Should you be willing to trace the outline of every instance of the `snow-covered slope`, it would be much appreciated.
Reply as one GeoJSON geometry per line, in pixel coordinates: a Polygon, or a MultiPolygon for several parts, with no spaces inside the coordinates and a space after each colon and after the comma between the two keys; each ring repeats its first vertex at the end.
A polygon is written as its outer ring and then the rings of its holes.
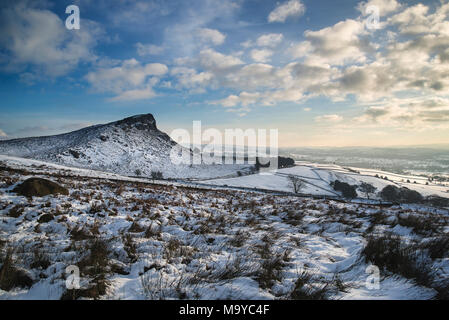
{"type": "MultiPolygon", "coordinates": [[[[328,196],[338,196],[339,194],[329,184],[336,180],[354,185],[359,185],[363,182],[371,184],[375,187],[377,192],[380,191],[388,185],[394,185],[400,187],[405,187],[412,190],[416,190],[424,196],[438,195],[437,196],[449,198],[449,186],[441,183],[430,182],[423,177],[415,176],[403,176],[382,171],[353,168],[346,168],[336,165],[323,165],[312,163],[302,162],[291,168],[280,169],[269,174],[258,174],[226,179],[217,179],[205,181],[204,182],[211,185],[217,185],[235,187],[253,188],[286,192],[294,192],[288,178],[290,176],[296,176],[304,182],[304,185],[300,192],[306,194],[328,196]],[[379,177],[387,177],[387,180],[379,177]]],[[[366,197],[363,193],[359,192],[359,197],[366,197]]],[[[377,197],[371,194],[372,199],[377,197]]]]}
{"type": "Polygon", "coordinates": [[[154,117],[150,114],[135,116],[107,124],[93,126],[69,133],[53,136],[16,139],[5,141],[0,141],[0,154],[34,159],[71,166],[107,171],[125,175],[135,175],[150,176],[152,171],[161,171],[165,178],[183,178],[200,177],[205,178],[225,176],[233,174],[243,166],[200,166],[174,165],[170,158],[170,152],[174,146],[182,148],[166,134],[157,129],[154,117]]]}
{"type": "Polygon", "coordinates": [[[142,180],[83,169],[75,169],[29,160],[0,156],[0,265],[7,261],[8,271],[2,275],[22,275],[3,282],[0,274],[0,299],[151,299],[218,299],[222,300],[265,299],[447,299],[449,284],[449,218],[447,210],[417,206],[399,205],[385,208],[365,203],[348,203],[319,199],[310,199],[289,195],[277,195],[225,190],[211,190],[146,183],[142,180]],[[11,192],[18,184],[32,176],[52,180],[69,189],[71,195],[63,195],[27,198],[11,192]],[[80,268],[80,289],[71,290],[67,286],[68,266],[80,268]],[[369,287],[366,283],[373,283],[372,265],[379,267],[379,287],[369,287]]]}

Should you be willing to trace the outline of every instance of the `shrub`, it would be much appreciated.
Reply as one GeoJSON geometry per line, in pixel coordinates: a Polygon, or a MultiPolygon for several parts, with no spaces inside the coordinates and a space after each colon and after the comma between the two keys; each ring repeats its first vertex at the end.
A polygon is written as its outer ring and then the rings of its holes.
{"type": "Polygon", "coordinates": [[[429,256],[433,259],[439,259],[447,257],[449,257],[449,235],[443,235],[431,240],[423,245],[423,248],[427,249],[429,253],[429,256]]]}
{"type": "Polygon", "coordinates": [[[151,174],[151,176],[153,180],[158,179],[163,179],[163,175],[161,171],[152,171],[151,174]]]}
{"type": "Polygon", "coordinates": [[[54,220],[54,215],[52,214],[45,214],[41,216],[40,217],[38,220],[39,223],[47,223],[53,220],[54,220]]]}
{"type": "Polygon", "coordinates": [[[393,202],[398,200],[399,198],[399,188],[396,187],[392,185],[387,185],[389,186],[384,187],[380,193],[380,197],[384,200],[393,202]]]}
{"type": "Polygon", "coordinates": [[[25,288],[29,288],[33,285],[33,281],[29,275],[23,270],[19,269],[14,265],[13,254],[12,250],[9,249],[3,262],[3,264],[0,270],[0,289],[7,291],[9,291],[14,288],[18,287],[25,288]]]}
{"type": "Polygon", "coordinates": [[[376,191],[378,189],[371,184],[364,182],[363,181],[359,187],[358,187],[361,192],[365,194],[365,195],[368,199],[370,198],[370,194],[374,194],[376,191]]]}
{"type": "Polygon", "coordinates": [[[9,210],[8,215],[9,216],[13,218],[17,218],[21,216],[23,214],[24,210],[24,209],[23,205],[16,205],[9,210]]]}
{"type": "Polygon", "coordinates": [[[290,294],[290,299],[297,300],[322,300],[326,299],[326,295],[328,290],[328,285],[326,284],[319,287],[314,286],[310,283],[313,281],[313,276],[306,271],[302,271],[299,275],[295,283],[294,288],[290,294]]]}
{"type": "Polygon", "coordinates": [[[399,188],[393,185],[389,185],[384,188],[380,193],[380,197],[385,201],[405,203],[419,203],[423,201],[423,197],[419,192],[405,188],[399,188]]]}
{"type": "Polygon", "coordinates": [[[334,190],[341,192],[343,196],[344,197],[348,199],[352,199],[357,197],[357,193],[356,191],[357,187],[344,182],[339,182],[341,181],[337,180],[332,183],[334,190]]]}
{"type": "Polygon", "coordinates": [[[108,264],[109,244],[105,240],[99,239],[94,239],[89,242],[88,246],[89,250],[89,254],[83,259],[79,262],[79,266],[82,272],[89,275],[94,276],[105,273],[108,264]]]}
{"type": "Polygon", "coordinates": [[[367,262],[369,261],[380,268],[416,281],[417,284],[427,286],[431,286],[433,280],[434,272],[432,265],[427,257],[417,251],[415,246],[402,243],[401,238],[397,236],[392,236],[390,235],[376,238],[374,237],[369,238],[367,244],[363,250],[362,254],[367,262]]]}
{"type": "Polygon", "coordinates": [[[419,192],[405,188],[401,188],[400,190],[400,194],[401,202],[408,203],[420,203],[423,201],[423,197],[422,196],[419,192]]]}

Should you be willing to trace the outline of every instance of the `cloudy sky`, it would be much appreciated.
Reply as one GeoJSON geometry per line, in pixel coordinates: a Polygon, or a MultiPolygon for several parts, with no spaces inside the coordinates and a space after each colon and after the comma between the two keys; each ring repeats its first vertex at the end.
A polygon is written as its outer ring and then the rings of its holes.
{"type": "Polygon", "coordinates": [[[259,0],[69,0],[65,1],[35,0],[22,1],[1,0],[0,8],[0,139],[61,133],[98,123],[104,123],[135,114],[153,113],[161,129],[169,133],[176,128],[191,128],[193,120],[201,120],[204,128],[278,128],[281,146],[377,146],[449,143],[449,4],[447,0],[422,1],[371,0],[362,2],[349,0],[291,0],[281,1],[259,0]],[[66,7],[72,4],[79,5],[81,20],[80,30],[65,29],[66,7]],[[380,21],[376,25],[372,7],[379,9],[380,21]]]}

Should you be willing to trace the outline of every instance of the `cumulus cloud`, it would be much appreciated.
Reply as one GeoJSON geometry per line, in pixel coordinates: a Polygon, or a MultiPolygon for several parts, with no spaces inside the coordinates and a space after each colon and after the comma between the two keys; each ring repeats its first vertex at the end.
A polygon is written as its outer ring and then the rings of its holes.
{"type": "Polygon", "coordinates": [[[219,45],[223,44],[226,38],[226,35],[217,30],[213,29],[205,28],[198,29],[197,36],[203,43],[211,43],[215,45],[219,45]]]}
{"type": "Polygon", "coordinates": [[[449,36],[449,21],[447,21],[449,10],[449,2],[436,8],[435,12],[429,13],[429,7],[423,4],[419,4],[406,8],[403,11],[396,14],[389,19],[389,23],[393,24],[397,26],[401,34],[412,35],[435,34],[449,36]]]}
{"type": "Polygon", "coordinates": [[[200,66],[206,70],[219,71],[229,70],[230,69],[244,64],[240,59],[231,55],[226,55],[218,52],[211,49],[205,49],[200,52],[197,60],[200,66]]]}
{"type": "Polygon", "coordinates": [[[265,47],[275,47],[280,44],[283,40],[283,35],[281,34],[271,33],[269,34],[265,34],[259,37],[256,42],[258,46],[265,47]]]}
{"type": "Polygon", "coordinates": [[[298,17],[304,14],[305,10],[305,6],[301,1],[297,0],[291,0],[282,4],[277,7],[269,14],[268,19],[269,23],[278,22],[284,22],[290,17],[298,17]]]}
{"type": "Polygon", "coordinates": [[[198,93],[204,92],[206,87],[210,84],[213,78],[213,74],[210,72],[198,72],[192,68],[180,67],[176,67],[171,70],[170,74],[177,78],[177,88],[179,89],[186,88],[192,91],[198,93]]]}
{"type": "Polygon", "coordinates": [[[449,128],[449,99],[445,98],[416,97],[404,99],[393,98],[379,105],[370,106],[365,109],[363,115],[354,119],[354,123],[359,123],[364,126],[375,126],[394,127],[402,129],[422,130],[440,128],[449,128]]]}
{"type": "Polygon", "coordinates": [[[250,54],[252,59],[257,62],[265,63],[270,61],[270,57],[273,55],[273,51],[265,49],[253,49],[250,54]]]}
{"type": "MultiPolygon", "coordinates": [[[[347,19],[317,30],[307,30],[304,34],[304,41],[292,44],[287,51],[292,60],[281,60],[271,66],[270,60],[284,39],[281,33],[264,34],[242,43],[252,61],[244,61],[241,54],[226,54],[206,48],[193,58],[178,60],[181,69],[173,73],[177,79],[179,87],[197,91],[212,89],[231,90],[221,99],[209,102],[238,112],[239,108],[249,108],[253,106],[270,106],[288,102],[300,103],[313,97],[323,96],[335,101],[344,101],[353,96],[356,102],[369,108],[360,108],[359,114],[353,119],[355,123],[365,126],[375,126],[410,127],[418,125],[423,128],[447,125],[447,107],[445,97],[449,96],[449,4],[436,5],[433,9],[424,5],[401,5],[396,1],[371,0],[363,2],[358,7],[362,13],[357,19],[347,19]],[[384,31],[382,35],[366,29],[364,24],[363,7],[376,4],[386,16],[384,20],[384,31]],[[432,96],[432,101],[418,100],[424,96],[432,96]],[[409,101],[404,96],[419,97],[409,101]]],[[[315,122],[344,126],[342,115],[333,114],[317,117],[315,122]]]]}
{"type": "Polygon", "coordinates": [[[372,49],[370,45],[360,37],[365,33],[363,22],[350,19],[339,22],[332,26],[316,31],[307,30],[305,33],[306,42],[300,44],[296,54],[301,51],[307,56],[307,60],[314,64],[320,65],[324,64],[339,65],[351,62],[364,62],[366,59],[366,52],[372,49]]]}
{"type": "Polygon", "coordinates": [[[206,90],[206,88],[216,88],[222,86],[226,86],[227,77],[241,69],[242,66],[244,66],[244,62],[237,57],[232,55],[227,55],[209,48],[200,51],[198,55],[192,58],[182,58],[176,60],[177,67],[173,68],[172,73],[178,81],[177,87],[180,88],[195,89],[194,92],[200,92],[206,90]]]}
{"type": "Polygon", "coordinates": [[[31,6],[26,2],[20,1],[14,5],[2,9],[0,13],[0,44],[4,49],[8,57],[7,62],[3,64],[3,68],[10,71],[21,71],[29,66],[33,68],[35,73],[43,74],[54,77],[64,75],[71,71],[81,62],[92,62],[96,60],[96,56],[93,51],[99,37],[104,34],[99,25],[86,19],[82,20],[82,26],[81,30],[70,31],[66,29],[63,21],[54,13],[46,9],[41,9],[31,6]]]}
{"type": "Polygon", "coordinates": [[[147,86],[147,87],[140,89],[133,89],[127,90],[122,92],[116,96],[110,99],[110,101],[124,101],[139,100],[143,100],[152,98],[156,96],[156,94],[153,90],[151,86],[147,86]]]}
{"type": "Polygon", "coordinates": [[[363,17],[372,13],[367,10],[370,7],[374,6],[378,8],[380,16],[387,15],[398,10],[401,6],[399,2],[395,0],[370,0],[368,1],[364,1],[359,3],[357,7],[357,9],[362,13],[363,17]]]}
{"type": "MultiPolygon", "coordinates": [[[[229,25],[235,24],[235,13],[240,8],[241,0],[186,0],[184,1],[178,1],[176,6],[180,14],[178,19],[164,30],[164,46],[169,50],[175,51],[178,56],[191,57],[195,56],[206,46],[223,44],[227,35],[215,29],[208,28],[217,20],[229,25]]],[[[169,0],[164,2],[169,3],[173,6],[169,0]]]]}
{"type": "Polygon", "coordinates": [[[241,92],[238,96],[235,95],[231,95],[226,98],[225,99],[213,102],[213,104],[219,104],[225,107],[233,107],[238,105],[245,106],[252,105],[259,101],[261,97],[262,96],[258,93],[241,92]]]}
{"type": "Polygon", "coordinates": [[[159,77],[165,75],[168,71],[167,65],[157,63],[151,63],[143,65],[135,59],[124,60],[119,66],[107,68],[100,68],[87,74],[86,79],[95,91],[117,94],[111,101],[130,100],[135,100],[153,98],[155,94],[152,87],[159,82],[159,77]]]}

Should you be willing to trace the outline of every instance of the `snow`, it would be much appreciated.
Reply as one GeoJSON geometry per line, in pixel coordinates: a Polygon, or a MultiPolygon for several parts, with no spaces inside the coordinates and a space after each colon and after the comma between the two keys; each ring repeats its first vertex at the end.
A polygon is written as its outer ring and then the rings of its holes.
{"type": "MultiPolygon", "coordinates": [[[[378,206],[368,203],[348,203],[286,195],[276,195],[251,192],[250,187],[282,191],[289,191],[287,176],[292,174],[300,176],[309,182],[306,192],[333,195],[327,183],[337,177],[347,182],[371,181],[379,187],[391,183],[371,176],[358,176],[338,166],[326,167],[310,164],[280,170],[274,175],[252,175],[203,182],[215,186],[199,188],[193,183],[180,181],[149,183],[148,179],[132,178],[116,174],[0,155],[3,168],[0,174],[0,255],[3,260],[7,247],[15,247],[14,261],[17,266],[26,269],[32,276],[34,283],[30,289],[18,288],[0,292],[0,299],[59,299],[65,292],[65,268],[69,265],[79,265],[89,254],[90,240],[77,240],[72,233],[82,227],[106,242],[108,246],[107,267],[103,272],[107,285],[106,293],[95,298],[105,299],[288,299],[300,274],[305,271],[314,276],[308,285],[319,287],[327,283],[331,284],[337,274],[345,285],[345,290],[330,284],[327,299],[432,299],[437,292],[432,288],[418,285],[412,280],[385,270],[381,271],[380,290],[369,290],[366,286],[366,269],[371,263],[363,258],[362,253],[369,235],[381,235],[389,232],[401,237],[404,242],[424,243],[437,236],[447,235],[448,214],[444,209],[431,209],[417,205],[401,205],[381,209],[387,220],[378,223],[370,230],[374,215],[380,211],[378,206]],[[10,192],[13,187],[30,176],[38,176],[54,180],[69,188],[70,195],[27,199],[10,192]],[[414,233],[413,228],[398,224],[398,216],[405,214],[418,217],[431,216],[437,221],[444,221],[439,230],[431,234],[414,233]],[[46,255],[50,263],[46,269],[32,266],[35,256],[35,249],[46,255]],[[265,283],[263,277],[266,263],[277,257],[281,259],[265,283]],[[39,216],[46,213],[55,213],[55,219],[47,223],[38,223],[39,216]],[[18,205],[23,205],[24,212],[16,218],[9,215],[10,209],[18,205]],[[136,222],[143,232],[132,232],[128,229],[136,222]],[[246,188],[240,191],[224,188],[224,184],[246,188]],[[110,269],[113,264],[125,270],[119,273],[110,269]],[[98,210],[92,210],[94,204],[100,205],[98,210]]],[[[449,257],[432,259],[433,266],[437,271],[435,281],[446,281],[449,277],[449,257]]],[[[82,284],[95,284],[97,280],[82,270],[82,284]]],[[[418,185],[436,192],[434,186],[418,185]]]]}
{"type": "Polygon", "coordinates": [[[179,147],[179,153],[182,149],[185,154],[190,154],[190,150],[179,146],[167,135],[156,128],[154,118],[150,115],[142,115],[103,125],[96,125],[76,131],[56,136],[28,138],[0,141],[0,154],[17,157],[39,160],[67,166],[104,171],[129,176],[151,177],[153,170],[162,172],[164,178],[203,179],[222,177],[233,175],[237,177],[237,171],[247,172],[250,166],[241,164],[229,165],[216,164],[212,165],[183,163],[175,164],[171,157],[172,147],[179,147]]]}
{"type": "MultiPolygon", "coordinates": [[[[294,192],[288,178],[289,175],[296,176],[305,182],[305,187],[300,190],[300,193],[313,195],[338,196],[339,194],[334,191],[330,185],[330,183],[336,180],[354,185],[359,185],[363,182],[371,184],[379,191],[388,185],[394,185],[400,187],[406,187],[412,190],[416,190],[424,196],[437,195],[437,196],[449,198],[449,186],[442,186],[438,184],[430,182],[426,186],[427,179],[415,176],[403,176],[382,171],[371,170],[367,170],[356,168],[345,168],[335,165],[324,165],[302,162],[291,168],[279,169],[272,173],[256,174],[239,177],[224,179],[213,179],[202,182],[213,185],[248,188],[255,188],[275,191],[294,192]],[[379,178],[375,175],[386,176],[389,180],[379,178]],[[360,173],[355,173],[348,169],[359,171],[360,173]],[[406,183],[408,179],[412,183],[406,183]]],[[[359,197],[364,198],[365,194],[359,193],[359,197]]]]}

